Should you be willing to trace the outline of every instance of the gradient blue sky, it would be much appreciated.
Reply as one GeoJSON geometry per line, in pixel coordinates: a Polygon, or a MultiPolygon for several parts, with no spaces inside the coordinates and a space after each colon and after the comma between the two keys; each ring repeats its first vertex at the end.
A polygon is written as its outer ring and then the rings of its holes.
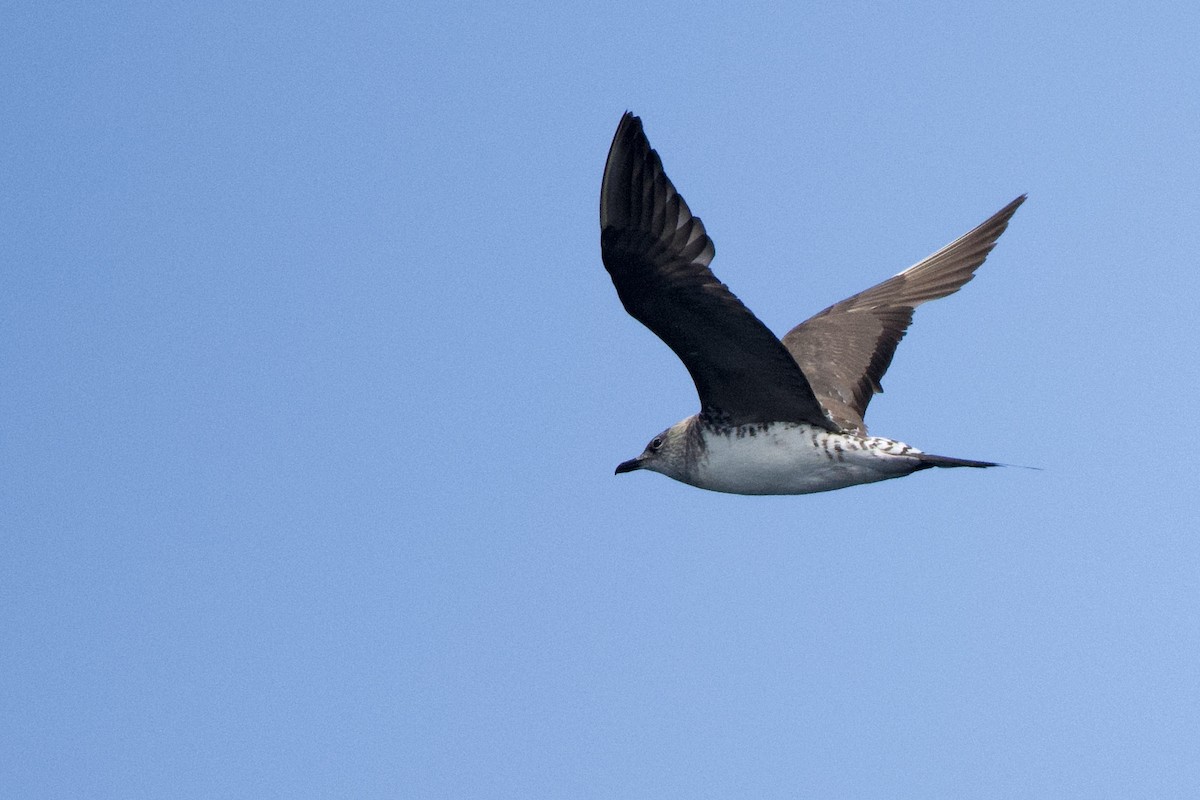
{"type": "Polygon", "coordinates": [[[1200,785],[1200,529],[1196,509],[1200,140],[1200,16],[1194,3],[1083,4],[429,3],[395,4],[10,4],[0,14],[0,796],[16,798],[627,798],[1186,798],[1200,785]],[[1030,196],[976,280],[957,296],[921,309],[867,418],[873,430],[936,452],[1044,468],[925,472],[907,479],[809,497],[747,498],[706,493],[648,473],[613,477],[612,468],[698,404],[686,372],[664,345],[624,314],[598,256],[597,197],[606,149],[623,110],[639,113],[671,176],[716,241],[715,271],[777,332],[919,260],[1025,191],[1030,196]]]}

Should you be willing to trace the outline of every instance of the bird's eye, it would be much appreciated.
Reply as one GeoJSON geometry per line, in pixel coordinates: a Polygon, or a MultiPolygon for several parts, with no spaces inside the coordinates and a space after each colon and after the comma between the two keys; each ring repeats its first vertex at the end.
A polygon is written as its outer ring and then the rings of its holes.
{"type": "Polygon", "coordinates": [[[656,437],[649,443],[649,450],[656,451],[660,449],[663,443],[662,437],[656,437]]]}

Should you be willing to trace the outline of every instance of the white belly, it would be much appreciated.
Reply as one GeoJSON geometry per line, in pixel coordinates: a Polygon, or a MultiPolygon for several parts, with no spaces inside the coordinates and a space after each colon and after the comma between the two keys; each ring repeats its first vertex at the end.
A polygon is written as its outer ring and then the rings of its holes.
{"type": "Polygon", "coordinates": [[[704,430],[705,448],[685,480],[698,487],[721,492],[744,494],[799,494],[825,491],[908,475],[920,466],[919,460],[906,454],[921,452],[907,445],[878,437],[865,438],[833,433],[801,423],[772,423],[764,426],[747,426],[725,433],[704,430]]]}

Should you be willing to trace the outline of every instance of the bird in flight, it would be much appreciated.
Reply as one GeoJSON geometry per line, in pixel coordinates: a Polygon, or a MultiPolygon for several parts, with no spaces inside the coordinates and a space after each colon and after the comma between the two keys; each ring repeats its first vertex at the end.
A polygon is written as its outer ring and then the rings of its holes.
{"type": "Polygon", "coordinates": [[[868,435],[863,416],[919,304],[952,294],[972,278],[1025,198],[1022,194],[976,228],[894,277],[829,307],[777,338],[708,268],[716,251],[700,218],[694,216],[665,173],[659,155],[651,148],[640,119],[627,111],[621,119],[609,151],[600,190],[601,257],[627,312],[659,337],[680,357],[696,385],[701,411],[655,435],[640,455],[617,466],[617,474],[645,468],[705,490],[752,495],[813,493],[905,476],[930,467],[991,467],[999,464],[929,454],[896,440],[868,435]]]}

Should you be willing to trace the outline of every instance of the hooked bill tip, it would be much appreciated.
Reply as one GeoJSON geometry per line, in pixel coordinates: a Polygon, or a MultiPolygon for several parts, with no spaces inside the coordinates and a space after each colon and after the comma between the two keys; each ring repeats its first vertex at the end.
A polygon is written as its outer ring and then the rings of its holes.
{"type": "Polygon", "coordinates": [[[640,459],[636,458],[620,463],[615,470],[614,475],[630,472],[639,469],[641,466],[640,459]]]}

